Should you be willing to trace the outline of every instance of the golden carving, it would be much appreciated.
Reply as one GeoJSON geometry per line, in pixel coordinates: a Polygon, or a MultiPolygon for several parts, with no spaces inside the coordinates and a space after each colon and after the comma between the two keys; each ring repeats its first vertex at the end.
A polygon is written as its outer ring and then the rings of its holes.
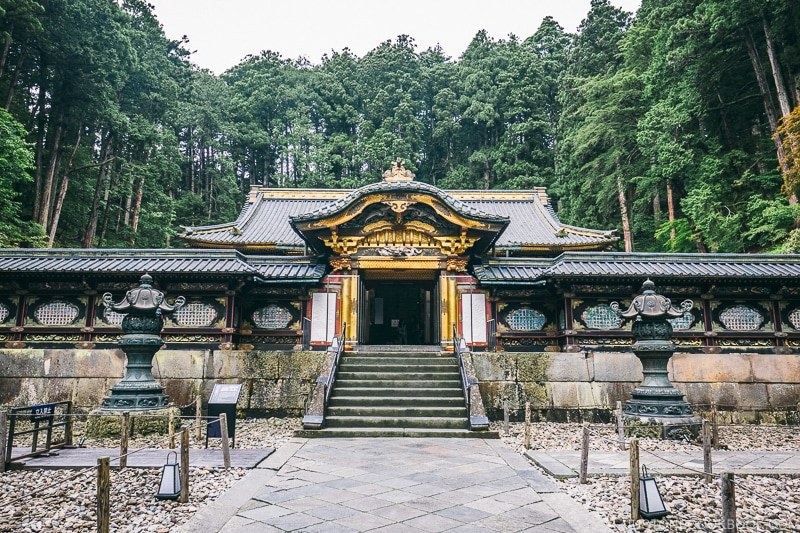
{"type": "Polygon", "coordinates": [[[415,176],[410,170],[405,169],[403,160],[398,157],[395,161],[391,163],[391,169],[384,172],[383,177],[385,181],[412,181],[415,176]]]}
{"type": "Polygon", "coordinates": [[[359,245],[365,238],[362,236],[348,236],[340,237],[337,232],[333,231],[330,238],[322,238],[324,244],[332,249],[334,253],[341,255],[348,255],[356,253],[359,245]]]}
{"type": "Polygon", "coordinates": [[[347,270],[351,270],[351,259],[348,257],[342,257],[338,258],[332,257],[329,260],[329,264],[332,266],[334,271],[347,270]]]}
{"type": "Polygon", "coordinates": [[[406,211],[408,207],[417,202],[406,200],[393,199],[391,200],[384,200],[380,202],[389,206],[393,212],[398,213],[402,213],[406,211]]]}
{"type": "Polygon", "coordinates": [[[449,255],[462,255],[479,239],[476,237],[467,237],[464,232],[458,237],[433,237],[439,244],[442,250],[449,255]]]}
{"type": "Polygon", "coordinates": [[[440,258],[436,257],[419,256],[412,258],[390,258],[382,257],[370,257],[366,258],[362,257],[358,259],[358,269],[438,269],[440,258]]]}
{"type": "Polygon", "coordinates": [[[467,271],[467,265],[468,261],[464,259],[451,258],[447,260],[447,270],[462,273],[467,271]]]}

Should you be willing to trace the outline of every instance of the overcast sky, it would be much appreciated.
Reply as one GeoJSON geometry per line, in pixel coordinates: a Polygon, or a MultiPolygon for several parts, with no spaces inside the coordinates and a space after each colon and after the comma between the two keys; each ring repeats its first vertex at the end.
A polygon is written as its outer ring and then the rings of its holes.
{"type": "MultiPolygon", "coordinates": [[[[398,2],[373,0],[149,0],[168,37],[174,39],[187,35],[194,63],[219,75],[249,54],[259,54],[263,49],[278,52],[285,58],[307,57],[312,63],[318,63],[323,54],[348,48],[360,57],[386,40],[392,40],[400,34],[407,34],[414,38],[420,52],[439,43],[447,55],[457,59],[478,31],[484,28],[493,39],[505,38],[512,33],[523,39],[533,34],[545,16],[553,16],[568,32],[574,32],[589,10],[590,0],[405,0],[398,2]]],[[[611,0],[612,4],[634,13],[642,0],[611,0]]]]}

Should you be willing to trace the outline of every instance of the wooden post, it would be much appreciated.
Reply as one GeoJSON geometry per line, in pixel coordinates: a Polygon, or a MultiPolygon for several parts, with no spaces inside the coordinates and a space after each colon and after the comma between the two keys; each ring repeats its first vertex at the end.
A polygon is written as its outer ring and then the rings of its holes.
{"type": "Polygon", "coordinates": [[[6,448],[8,435],[7,416],[7,411],[0,411],[0,473],[6,472],[6,463],[7,459],[6,454],[6,448]]]}
{"type": "Polygon", "coordinates": [[[503,403],[504,417],[504,431],[506,436],[510,435],[509,426],[509,406],[508,397],[506,396],[503,403]]]}
{"type": "Polygon", "coordinates": [[[189,498],[189,431],[188,427],[184,426],[181,433],[181,451],[180,455],[181,459],[180,475],[181,481],[180,494],[178,500],[181,503],[187,503],[189,498]]]}
{"type": "Polygon", "coordinates": [[[97,513],[97,533],[109,533],[110,525],[110,457],[102,457],[97,459],[97,495],[96,499],[97,513]]]}
{"type": "Polygon", "coordinates": [[[121,433],[120,450],[119,469],[121,470],[127,467],[127,458],[129,438],[128,436],[130,417],[130,413],[126,411],[121,416],[121,433]]]}
{"type": "Polygon", "coordinates": [[[719,450],[720,446],[718,426],[717,411],[716,404],[712,404],[712,438],[713,446],[715,450],[719,450]]]}
{"type": "Polygon", "coordinates": [[[581,459],[579,481],[582,485],[587,483],[589,440],[589,428],[584,425],[582,432],[581,459]]]}
{"type": "Polygon", "coordinates": [[[198,442],[202,440],[202,397],[199,393],[196,398],[196,410],[195,419],[196,431],[195,438],[198,442]]]}
{"type": "Polygon", "coordinates": [[[530,421],[530,402],[525,402],[525,422],[524,445],[526,450],[530,449],[531,430],[530,421]]]}
{"type": "Polygon", "coordinates": [[[623,409],[621,401],[616,401],[616,411],[617,427],[619,444],[620,450],[625,450],[624,420],[623,415],[623,409]]]}
{"type": "Polygon", "coordinates": [[[630,488],[631,498],[631,520],[636,521],[640,518],[639,514],[640,500],[640,487],[639,452],[638,439],[634,438],[630,442],[630,474],[631,484],[630,488]]]}
{"type": "Polygon", "coordinates": [[[738,530],[737,526],[734,479],[734,473],[726,472],[721,477],[722,522],[722,531],[726,533],[736,533],[738,530]]]}
{"type": "Polygon", "coordinates": [[[66,416],[64,432],[65,432],[65,446],[72,446],[73,442],[73,428],[72,405],[72,401],[68,401],[66,408],[66,416]]]}
{"type": "Polygon", "coordinates": [[[704,419],[702,424],[703,438],[703,457],[704,461],[705,483],[711,483],[712,479],[711,441],[710,428],[708,421],[704,419]]]}
{"type": "Polygon", "coordinates": [[[174,407],[170,406],[168,410],[169,415],[168,418],[168,426],[169,444],[169,448],[173,450],[176,446],[176,443],[174,427],[174,407]]]}
{"type": "Polygon", "coordinates": [[[224,467],[225,469],[229,469],[231,465],[230,456],[230,450],[228,433],[227,422],[227,417],[225,413],[221,413],[219,416],[220,432],[222,444],[224,467]]]}

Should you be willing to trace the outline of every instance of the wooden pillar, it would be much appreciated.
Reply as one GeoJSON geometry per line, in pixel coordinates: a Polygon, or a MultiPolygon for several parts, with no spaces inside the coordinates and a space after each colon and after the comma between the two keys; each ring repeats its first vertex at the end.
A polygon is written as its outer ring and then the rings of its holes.
{"type": "Polygon", "coordinates": [[[340,327],[344,327],[344,324],[347,323],[347,331],[345,332],[345,340],[349,340],[353,325],[349,323],[351,315],[351,291],[350,278],[345,276],[341,277],[341,291],[340,296],[341,300],[340,305],[340,327]]]}
{"type": "Polygon", "coordinates": [[[359,312],[361,303],[359,279],[357,272],[354,270],[352,276],[348,278],[350,285],[351,304],[350,305],[350,316],[347,321],[348,323],[348,338],[354,342],[358,340],[359,312]]]}
{"type": "Polygon", "coordinates": [[[447,323],[448,331],[447,338],[452,339],[452,335],[453,323],[458,324],[458,308],[457,285],[457,280],[455,276],[451,276],[447,278],[448,284],[448,294],[447,298],[448,302],[448,325],[447,323]]]}

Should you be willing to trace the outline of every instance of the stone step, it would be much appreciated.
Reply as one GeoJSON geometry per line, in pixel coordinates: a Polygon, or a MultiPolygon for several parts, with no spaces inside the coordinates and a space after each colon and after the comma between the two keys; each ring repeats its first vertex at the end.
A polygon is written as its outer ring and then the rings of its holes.
{"type": "Polygon", "coordinates": [[[414,364],[437,365],[454,365],[458,366],[458,360],[454,357],[442,357],[420,356],[390,357],[382,355],[370,357],[366,357],[350,355],[342,356],[341,364],[351,363],[362,364],[378,364],[397,365],[414,364]]]}
{"type": "Polygon", "coordinates": [[[314,438],[319,438],[392,437],[408,437],[449,438],[473,438],[496,439],[500,438],[498,432],[492,431],[473,431],[461,429],[402,428],[326,428],[319,430],[303,430],[296,432],[297,437],[314,438]]]}
{"type": "Polygon", "coordinates": [[[336,379],[334,385],[334,390],[344,389],[353,387],[364,388],[453,388],[462,389],[460,380],[452,379],[430,380],[418,379],[420,380],[406,379],[363,379],[365,380],[336,379]]]}
{"type": "Polygon", "coordinates": [[[443,351],[442,347],[437,345],[357,345],[354,350],[354,353],[360,353],[364,352],[371,353],[417,353],[421,352],[436,353],[444,352],[443,351]]]}
{"type": "Polygon", "coordinates": [[[380,417],[407,418],[411,417],[434,418],[467,418],[467,411],[466,406],[457,407],[425,406],[406,406],[384,405],[382,406],[330,406],[328,409],[328,417],[380,417]]]}
{"type": "Polygon", "coordinates": [[[352,372],[339,370],[336,381],[370,381],[379,380],[383,381],[387,380],[400,381],[420,381],[455,380],[461,375],[457,372],[419,372],[415,371],[399,372],[383,372],[379,371],[369,372],[352,372]]]}
{"type": "Polygon", "coordinates": [[[379,428],[420,428],[443,429],[469,429],[469,424],[466,416],[462,417],[421,417],[417,416],[399,417],[364,416],[325,416],[325,426],[329,428],[362,428],[366,427],[379,428]]]}
{"type": "Polygon", "coordinates": [[[377,362],[375,363],[354,363],[350,361],[343,361],[339,367],[339,372],[448,372],[446,371],[458,373],[459,369],[458,365],[446,363],[438,364],[385,364],[377,362]]]}
{"type": "Polygon", "coordinates": [[[332,395],[329,401],[329,407],[352,406],[382,406],[391,405],[400,407],[416,405],[450,407],[457,407],[464,406],[465,402],[462,396],[445,397],[437,396],[419,396],[415,397],[411,396],[406,397],[402,396],[350,396],[332,395]]]}
{"type": "Polygon", "coordinates": [[[449,398],[456,397],[464,401],[463,389],[461,387],[459,382],[459,387],[375,387],[359,385],[347,387],[340,387],[338,381],[336,381],[332,393],[331,398],[356,397],[362,396],[379,397],[419,397],[428,396],[445,397],[449,398]]]}

